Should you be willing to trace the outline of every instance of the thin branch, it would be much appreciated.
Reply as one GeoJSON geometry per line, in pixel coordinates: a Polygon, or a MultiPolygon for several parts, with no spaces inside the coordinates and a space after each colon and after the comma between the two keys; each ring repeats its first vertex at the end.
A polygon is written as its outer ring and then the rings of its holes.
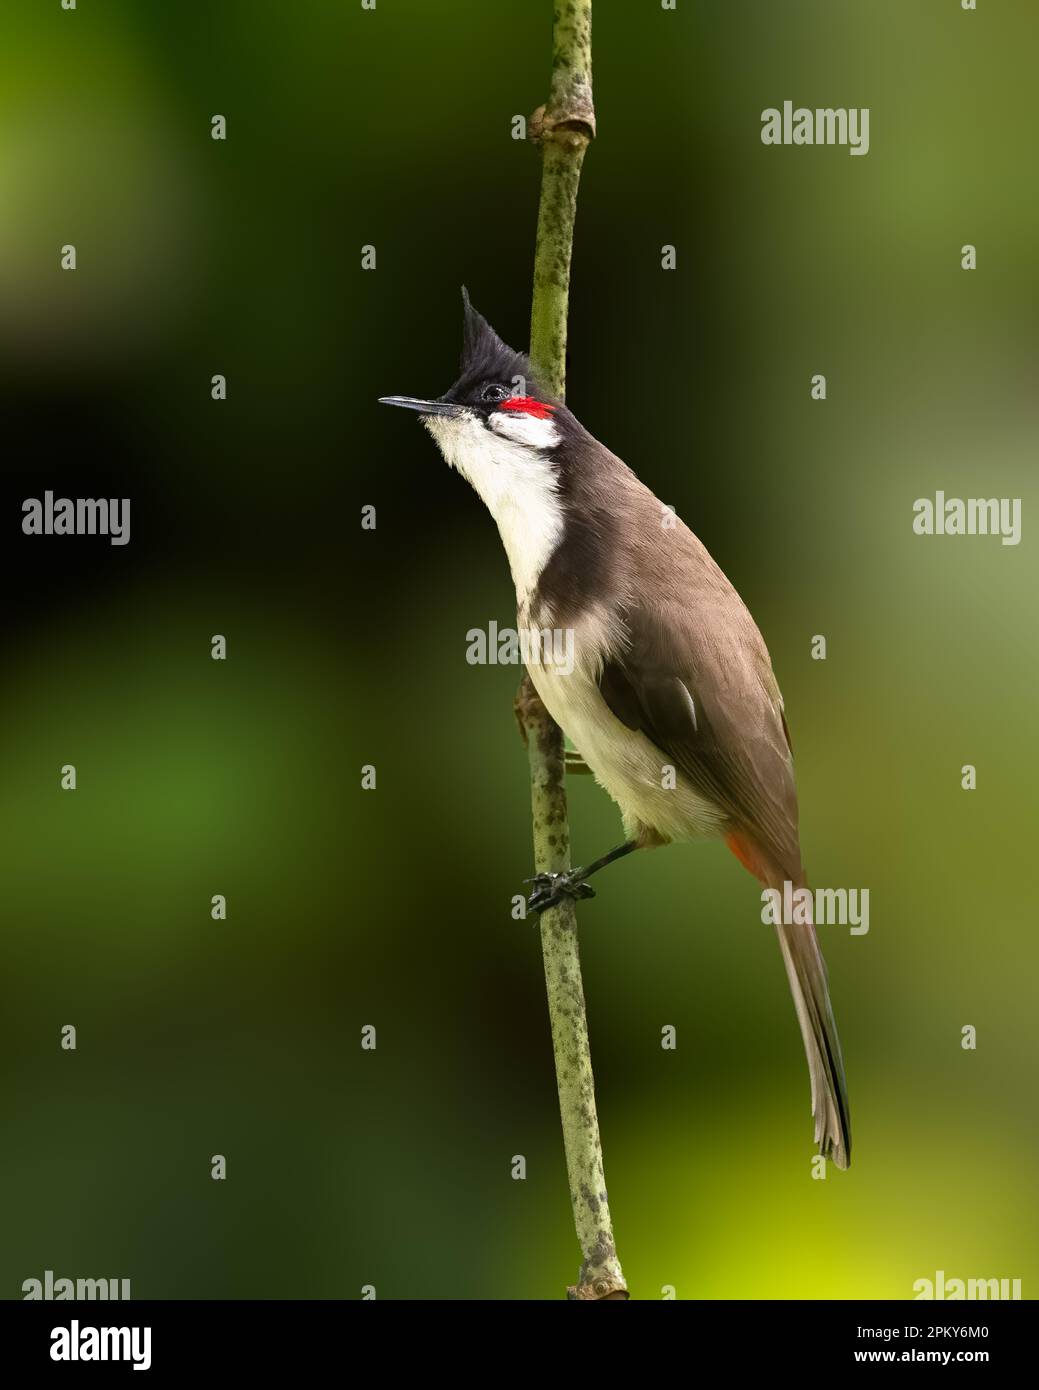
{"type": "MultiPolygon", "coordinates": [[[[542,180],[536,243],[531,331],[532,370],[540,383],[559,398],[564,396],[569,279],[578,186],[583,158],[596,129],[591,84],[591,0],[559,0],[555,8],[552,87],[548,103],[531,118],[530,133],[542,148],[542,180]]],[[[593,1301],[622,1300],[628,1296],[615,1245],[607,1197],[595,1099],[574,902],[568,899],[541,915],[540,928],[565,1152],[576,1232],[583,1256],[578,1284],[567,1289],[570,1299],[593,1301]]],[[[530,766],[535,870],[539,873],[564,872],[571,867],[564,769],[573,762],[564,752],[563,738],[527,676],[516,698],[516,714],[527,741],[530,766]]]]}
{"type": "MultiPolygon", "coordinates": [[[[615,1246],[604,1176],[579,955],[574,901],[568,900],[541,915],[540,929],[565,1153],[576,1232],[583,1256],[578,1284],[567,1289],[569,1298],[590,1301],[627,1298],[626,1286],[615,1246]]],[[[571,867],[562,737],[527,677],[516,698],[516,713],[527,739],[531,781],[534,858],[537,872],[563,872],[571,867]]]]}
{"type": "Polygon", "coordinates": [[[530,137],[541,145],[543,162],[535,257],[530,352],[534,373],[553,394],[564,396],[569,282],[578,185],[585,152],[596,130],[591,83],[591,0],[560,0],[555,13],[552,87],[548,103],[536,111],[530,121],[530,137]]]}

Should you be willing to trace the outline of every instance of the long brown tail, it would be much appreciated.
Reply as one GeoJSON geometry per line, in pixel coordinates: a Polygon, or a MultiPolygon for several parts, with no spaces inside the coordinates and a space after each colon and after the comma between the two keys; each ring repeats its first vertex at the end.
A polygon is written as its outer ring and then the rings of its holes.
{"type": "Polygon", "coordinates": [[[822,1153],[843,1170],[849,1167],[851,1153],[851,1136],[848,1098],[841,1047],[829,996],[827,972],[813,925],[778,923],[777,933],[803,1038],[811,1078],[812,1112],[815,1119],[815,1139],[822,1153]]]}
{"type": "MultiPolygon", "coordinates": [[[[842,1169],[849,1168],[851,1149],[850,1116],[842,1053],[829,995],[827,972],[813,924],[778,924],[776,928],[803,1039],[811,1080],[812,1112],[815,1119],[815,1138],[821,1153],[842,1169]]],[[[726,837],[726,843],[737,858],[763,885],[777,890],[782,901],[785,877],[749,833],[735,830],[726,837]]],[[[792,887],[805,887],[802,879],[792,887]]]]}

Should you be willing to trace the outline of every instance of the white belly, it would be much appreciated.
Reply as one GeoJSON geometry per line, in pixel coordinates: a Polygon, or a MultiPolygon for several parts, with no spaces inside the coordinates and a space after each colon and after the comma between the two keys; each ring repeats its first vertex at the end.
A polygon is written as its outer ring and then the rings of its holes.
{"type": "MultiPolygon", "coordinates": [[[[636,839],[643,828],[653,829],[668,840],[686,840],[723,835],[725,816],[714,804],[701,797],[667,758],[643,733],[631,730],[613,715],[602,696],[592,672],[580,662],[580,654],[570,675],[548,666],[531,664],[528,672],[545,706],[621,810],[626,836],[636,839]]],[[[576,646],[580,653],[584,634],[579,634],[576,646]]]]}

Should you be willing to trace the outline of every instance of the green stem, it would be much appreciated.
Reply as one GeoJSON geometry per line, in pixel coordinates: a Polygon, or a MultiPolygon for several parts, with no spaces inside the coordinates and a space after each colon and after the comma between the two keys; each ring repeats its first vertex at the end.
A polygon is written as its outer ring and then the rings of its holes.
{"type": "Polygon", "coordinates": [[[549,101],[531,117],[530,135],[543,148],[542,180],[536,240],[530,350],[532,369],[544,387],[560,398],[564,396],[569,283],[578,186],[585,152],[596,131],[591,72],[591,0],[558,0],[554,13],[552,82],[549,101]]]}
{"type": "MultiPolygon", "coordinates": [[[[543,388],[562,399],[565,392],[568,296],[577,193],[584,154],[596,129],[591,84],[591,0],[557,0],[554,21],[553,75],[550,101],[530,120],[531,135],[541,144],[543,163],[535,258],[530,351],[533,374],[543,388]]],[[[570,1299],[600,1301],[625,1299],[627,1291],[615,1246],[605,1184],[579,954],[575,902],[567,899],[541,916],[540,928],[564,1145],[575,1226],[583,1257],[577,1286],[567,1289],[570,1299]]],[[[563,737],[527,677],[516,698],[516,713],[527,742],[530,767],[535,871],[539,873],[563,873],[571,867],[563,737]]]]}
{"type": "MultiPolygon", "coordinates": [[[[571,1300],[617,1300],[628,1296],[615,1246],[604,1175],[579,954],[575,903],[567,898],[559,906],[541,914],[540,928],[564,1146],[575,1226],[582,1257],[578,1284],[567,1290],[571,1300]]],[[[516,714],[527,741],[531,783],[534,859],[536,872],[564,872],[571,867],[562,735],[526,677],[516,698],[516,714]]]]}
{"type": "Polygon", "coordinates": [[[557,137],[544,142],[542,180],[536,244],[530,354],[533,375],[549,393],[562,399],[565,394],[565,375],[568,304],[573,229],[579,180],[587,139],[575,134],[576,148],[566,143],[567,131],[557,137]]]}

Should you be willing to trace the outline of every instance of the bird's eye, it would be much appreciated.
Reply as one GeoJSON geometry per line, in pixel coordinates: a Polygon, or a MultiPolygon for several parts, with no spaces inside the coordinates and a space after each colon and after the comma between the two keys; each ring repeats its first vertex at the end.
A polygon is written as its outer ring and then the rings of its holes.
{"type": "Polygon", "coordinates": [[[490,402],[493,401],[500,401],[508,398],[509,394],[508,390],[500,384],[489,384],[483,388],[481,395],[482,400],[490,402]]]}

